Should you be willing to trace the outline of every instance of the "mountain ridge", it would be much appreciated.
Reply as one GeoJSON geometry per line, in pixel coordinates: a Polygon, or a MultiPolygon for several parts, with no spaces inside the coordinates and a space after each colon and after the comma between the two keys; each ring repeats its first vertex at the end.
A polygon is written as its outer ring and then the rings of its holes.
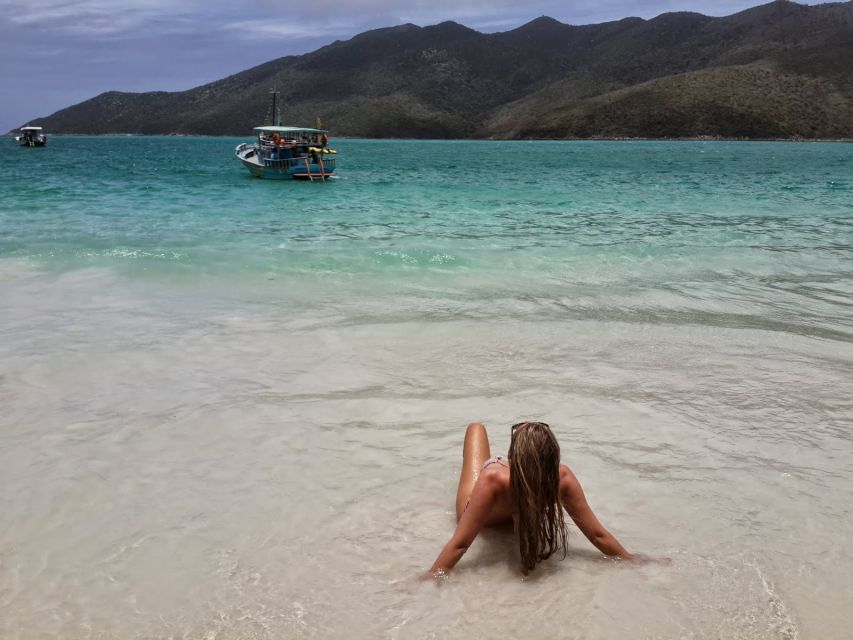
{"type": "Polygon", "coordinates": [[[371,30],[298,56],[284,56],[218,80],[180,92],[104,93],[31,122],[54,133],[89,133],[244,135],[265,121],[270,87],[280,90],[286,124],[308,125],[319,115],[335,135],[366,137],[465,138],[710,137],[836,139],[853,138],[853,1],[810,5],[778,0],[719,18],[691,12],[667,12],[649,20],[633,17],[592,25],[568,25],[543,15],[507,32],[484,34],[452,21],[423,27],[408,24],[371,30]]]}

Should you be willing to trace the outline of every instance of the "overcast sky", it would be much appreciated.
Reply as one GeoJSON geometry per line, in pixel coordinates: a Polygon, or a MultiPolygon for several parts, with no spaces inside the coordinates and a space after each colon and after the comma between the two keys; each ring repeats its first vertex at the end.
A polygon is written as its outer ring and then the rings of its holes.
{"type": "Polygon", "coordinates": [[[761,0],[526,0],[256,0],[0,0],[0,133],[106,91],[182,90],[209,82],[284,55],[306,53],[335,40],[349,38],[368,29],[411,22],[423,26],[450,19],[483,32],[507,31],[544,14],[570,24],[589,24],[635,16],[650,18],[669,11],[693,11],[715,16],[728,15],[757,4],[761,0]]]}

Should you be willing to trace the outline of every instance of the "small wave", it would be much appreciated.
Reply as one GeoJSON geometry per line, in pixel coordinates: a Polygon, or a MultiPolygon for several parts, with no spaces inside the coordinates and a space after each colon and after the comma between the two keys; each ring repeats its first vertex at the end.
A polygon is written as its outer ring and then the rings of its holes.
{"type": "Polygon", "coordinates": [[[77,257],[86,258],[97,258],[101,257],[129,259],[134,260],[143,260],[147,259],[169,261],[184,261],[189,259],[188,254],[179,252],[169,251],[152,251],[140,249],[116,248],[102,251],[84,251],[76,253],[77,257]]]}
{"type": "Polygon", "coordinates": [[[456,258],[454,256],[444,253],[442,253],[433,255],[430,259],[430,262],[434,264],[446,264],[451,263],[456,261],[456,258]]]}

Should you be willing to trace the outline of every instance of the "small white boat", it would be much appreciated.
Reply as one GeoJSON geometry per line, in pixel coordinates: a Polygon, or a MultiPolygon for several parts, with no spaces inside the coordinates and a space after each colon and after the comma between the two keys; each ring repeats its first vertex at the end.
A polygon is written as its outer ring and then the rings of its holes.
{"type": "Polygon", "coordinates": [[[20,135],[15,137],[20,146],[27,147],[41,147],[46,146],[47,138],[42,132],[42,127],[30,126],[25,126],[20,129],[20,135]]]}

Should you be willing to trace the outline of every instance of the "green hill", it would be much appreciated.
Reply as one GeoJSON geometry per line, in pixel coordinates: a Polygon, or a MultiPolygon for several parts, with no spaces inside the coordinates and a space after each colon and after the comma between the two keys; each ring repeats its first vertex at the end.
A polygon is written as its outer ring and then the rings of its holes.
{"type": "Polygon", "coordinates": [[[335,135],[374,137],[489,137],[493,138],[650,137],[853,138],[853,1],[809,6],[777,0],[721,19],[693,13],[669,13],[650,20],[631,18],[597,25],[571,26],[544,16],[508,33],[482,34],[451,21],[428,27],[408,25],[370,31],[301,56],[287,56],[186,92],[106,93],[33,122],[55,133],[105,133],[245,135],[267,116],[269,90],[275,86],[282,94],[285,123],[309,125],[318,115],[335,135]]]}

